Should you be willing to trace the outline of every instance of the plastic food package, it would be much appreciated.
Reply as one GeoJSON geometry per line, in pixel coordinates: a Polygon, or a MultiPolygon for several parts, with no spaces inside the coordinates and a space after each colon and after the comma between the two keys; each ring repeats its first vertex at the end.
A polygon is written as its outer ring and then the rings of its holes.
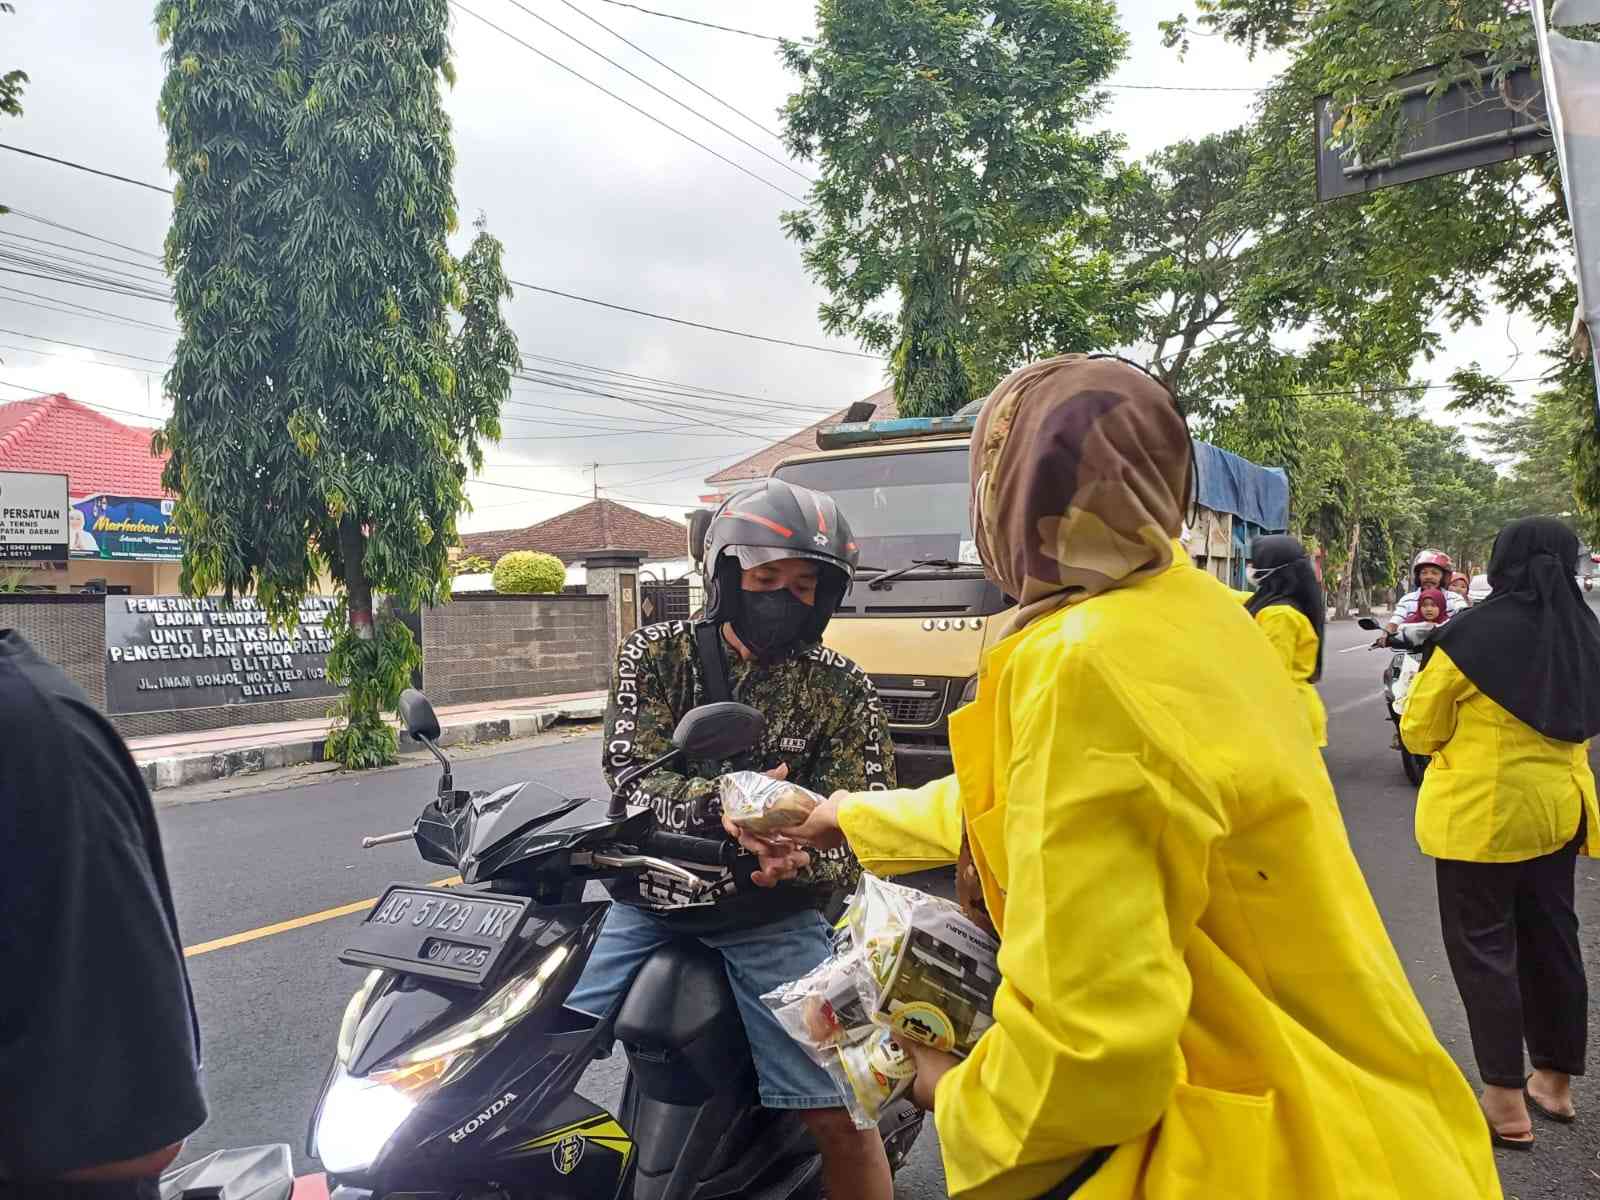
{"type": "Polygon", "coordinates": [[[773,834],[802,824],[823,798],[819,795],[795,784],[775,779],[757,772],[739,771],[720,776],[719,787],[723,813],[741,828],[757,834],[773,834]]]}
{"type": "Polygon", "coordinates": [[[825,960],[803,978],[768,993],[763,999],[789,1033],[820,1066],[828,1067],[837,1060],[836,1048],[861,1040],[878,1031],[871,1018],[858,986],[858,974],[861,954],[853,948],[825,960]]]}
{"type": "Polygon", "coordinates": [[[998,941],[967,918],[953,902],[865,875],[845,917],[855,945],[863,951],[862,993],[875,1021],[894,1030],[900,1036],[946,1052],[965,1056],[993,1021],[993,999],[999,983],[998,941]]]}
{"type": "Polygon", "coordinates": [[[861,1129],[873,1128],[886,1107],[910,1089],[916,1073],[915,1063],[896,1041],[889,1031],[874,1027],[867,1037],[838,1047],[834,1052],[833,1061],[825,1065],[840,1089],[855,1125],[861,1129]]]}
{"type": "Polygon", "coordinates": [[[902,1047],[910,1040],[965,1056],[993,1021],[993,1000],[999,981],[997,941],[965,917],[954,903],[865,874],[840,923],[842,932],[833,955],[799,981],[774,990],[763,997],[787,1030],[838,1083],[857,1126],[871,1128],[885,1107],[905,1093],[914,1074],[914,1062],[902,1047]]]}

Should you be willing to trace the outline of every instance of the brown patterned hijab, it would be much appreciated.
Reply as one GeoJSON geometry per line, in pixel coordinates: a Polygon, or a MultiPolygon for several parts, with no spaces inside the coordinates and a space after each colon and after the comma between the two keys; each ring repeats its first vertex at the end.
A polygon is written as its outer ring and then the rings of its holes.
{"type": "Polygon", "coordinates": [[[1192,486],[1192,453],[1187,427],[1170,393],[1154,378],[1120,360],[1073,354],[1021,367],[999,384],[982,407],[972,439],[972,526],[987,576],[1018,601],[1012,632],[1060,607],[1159,573],[1170,565],[1192,486]]]}

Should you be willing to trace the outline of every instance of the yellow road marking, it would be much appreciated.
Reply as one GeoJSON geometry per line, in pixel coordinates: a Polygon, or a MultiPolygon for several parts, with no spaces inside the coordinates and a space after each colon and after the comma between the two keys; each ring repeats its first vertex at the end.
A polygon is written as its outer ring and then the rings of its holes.
{"type": "MultiPolygon", "coordinates": [[[[369,909],[379,898],[372,897],[325,910],[215,939],[184,948],[184,957],[189,958],[282,933],[369,909]]],[[[428,886],[449,887],[462,882],[458,874],[434,882],[428,886]]]]}

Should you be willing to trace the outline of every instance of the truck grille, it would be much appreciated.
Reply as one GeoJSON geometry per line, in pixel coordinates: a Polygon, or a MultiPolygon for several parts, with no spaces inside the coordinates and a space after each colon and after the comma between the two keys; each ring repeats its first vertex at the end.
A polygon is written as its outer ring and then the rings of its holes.
{"type": "Polygon", "coordinates": [[[923,726],[933,724],[941,714],[942,704],[942,692],[923,693],[898,690],[879,690],[890,725],[923,726]]]}

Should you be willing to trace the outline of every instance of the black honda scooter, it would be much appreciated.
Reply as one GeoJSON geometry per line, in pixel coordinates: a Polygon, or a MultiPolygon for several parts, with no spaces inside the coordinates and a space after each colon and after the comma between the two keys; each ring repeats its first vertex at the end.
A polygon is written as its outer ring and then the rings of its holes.
{"type": "MultiPolygon", "coordinates": [[[[307,1150],[324,1165],[334,1197],[537,1197],[553,1200],[717,1200],[813,1200],[821,1195],[819,1153],[796,1114],[762,1109],[744,1029],[719,956],[692,941],[665,947],[646,961],[617,1010],[600,1020],[564,1006],[599,936],[609,902],[582,900],[587,881],[640,873],[690,894],[749,886],[756,861],[731,842],[658,832],[652,811],[623,804],[628,783],[680,756],[715,761],[753,746],[765,725],[759,711],[724,702],[695,708],[678,725],[669,754],[624,774],[610,802],[544,797],[519,783],[485,795],[456,791],[434,713],[422,693],[407,690],[399,704],[403,724],[444,766],[438,794],[408,831],[364,840],[367,847],[411,839],[425,860],[459,869],[463,883],[452,888],[391,885],[353,933],[340,961],[369,968],[344,1013],[333,1061],[311,1121],[307,1150]],[[619,1113],[613,1116],[573,1091],[589,1062],[607,1055],[616,1039],[626,1048],[628,1072],[619,1113]]],[[[886,1111],[879,1125],[892,1170],[900,1168],[922,1128],[922,1113],[903,1100],[886,1111]]],[[[195,1194],[174,1178],[163,1200],[195,1194]]]]}

